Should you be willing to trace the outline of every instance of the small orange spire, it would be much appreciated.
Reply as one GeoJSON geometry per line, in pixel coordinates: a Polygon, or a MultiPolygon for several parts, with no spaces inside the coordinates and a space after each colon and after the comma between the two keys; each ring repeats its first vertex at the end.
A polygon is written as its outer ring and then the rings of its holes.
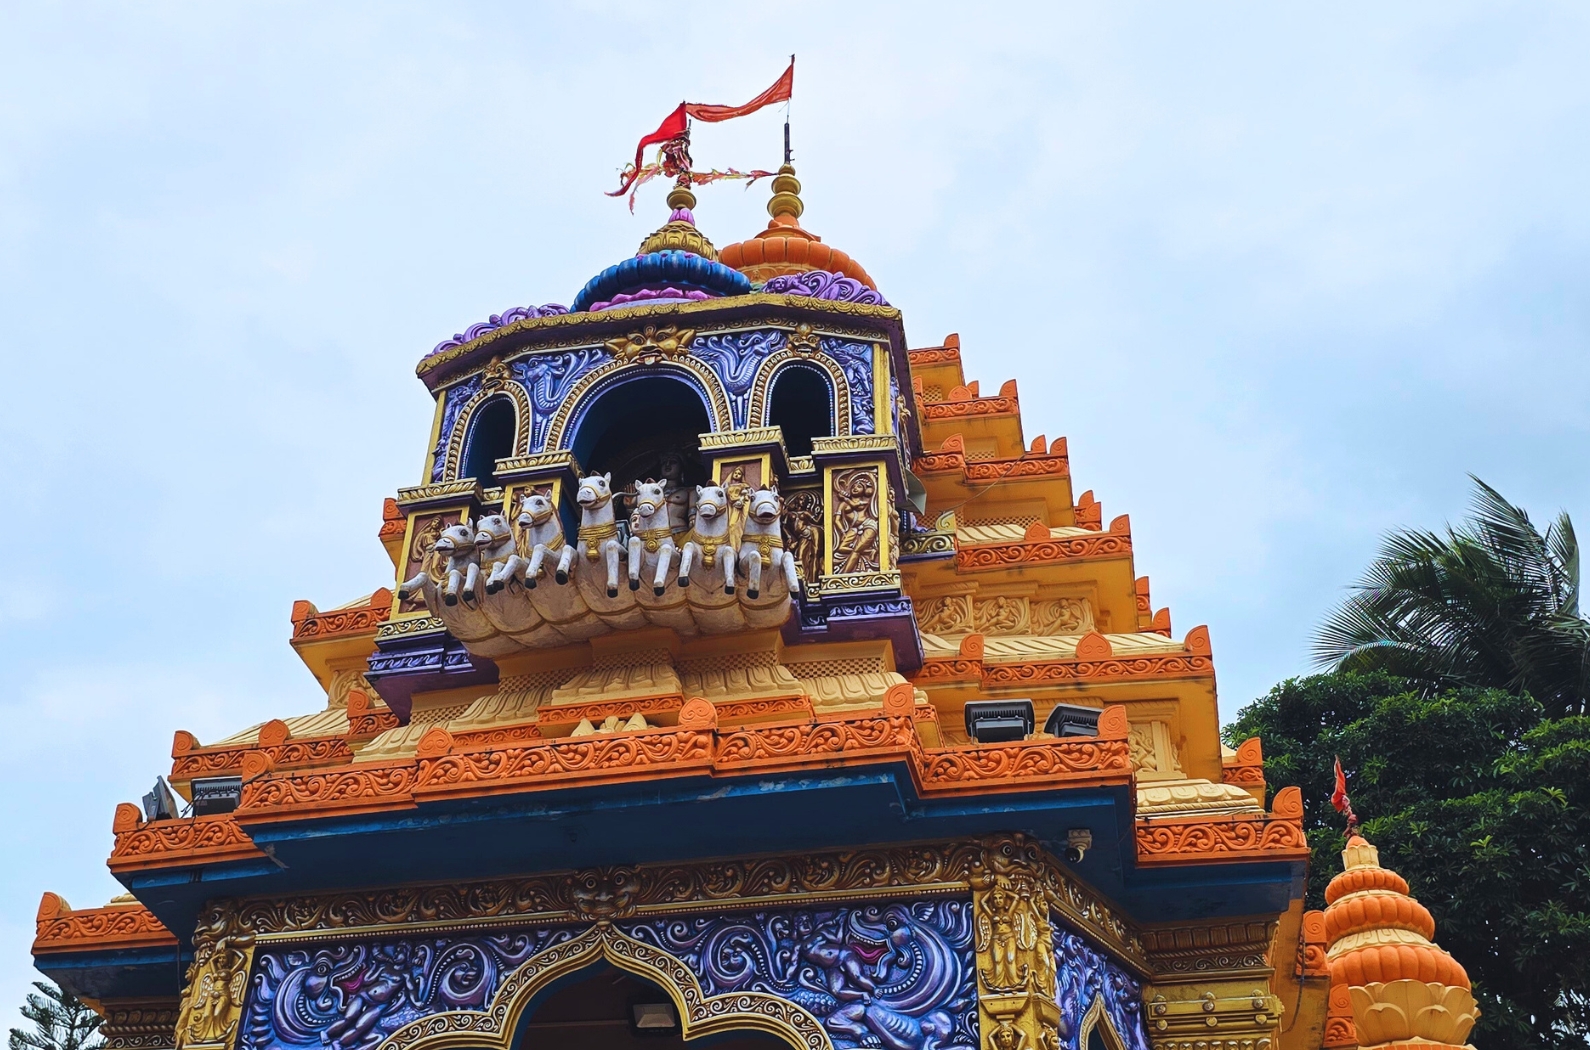
{"type": "Polygon", "coordinates": [[[801,187],[792,164],[785,162],[772,181],[773,195],[766,206],[771,217],[766,229],[747,240],[728,245],[719,252],[719,261],[743,273],[754,282],[763,283],[774,277],[818,270],[841,273],[876,291],[876,284],[863,267],[847,253],[822,243],[821,238],[803,228],[798,221],[805,208],[799,195],[801,187]]]}
{"type": "Polygon", "coordinates": [[[1436,925],[1428,910],[1410,895],[1408,883],[1397,873],[1379,866],[1377,849],[1361,836],[1353,834],[1342,855],[1345,870],[1327,886],[1325,921],[1334,998],[1344,986],[1350,996],[1359,1047],[1370,1048],[1411,1040],[1430,1050],[1462,1047],[1479,1013],[1466,972],[1450,955],[1433,943],[1436,925]]]}

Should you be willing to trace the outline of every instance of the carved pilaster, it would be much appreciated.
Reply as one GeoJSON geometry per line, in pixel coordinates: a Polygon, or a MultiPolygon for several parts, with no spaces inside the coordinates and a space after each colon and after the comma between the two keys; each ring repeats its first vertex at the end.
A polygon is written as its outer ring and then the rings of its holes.
{"type": "Polygon", "coordinates": [[[986,848],[971,881],[976,929],[975,942],[982,1050],[1057,1050],[1060,1013],[1056,1000],[1056,968],[1043,865],[1034,851],[1017,848],[1014,842],[993,842],[986,848]]]}
{"type": "Polygon", "coordinates": [[[180,1010],[176,1020],[175,1047],[179,1050],[229,1050],[235,1045],[253,951],[254,937],[239,921],[236,905],[231,902],[218,902],[210,904],[201,917],[194,939],[194,959],[189,968],[180,1010]]]}
{"type": "Polygon", "coordinates": [[[1153,1050],[1279,1050],[1278,1027],[1283,1007],[1280,999],[1271,992],[1272,967],[1267,953],[1275,931],[1274,922],[1254,920],[1145,930],[1144,942],[1155,977],[1145,992],[1147,1025],[1153,1050]]]}

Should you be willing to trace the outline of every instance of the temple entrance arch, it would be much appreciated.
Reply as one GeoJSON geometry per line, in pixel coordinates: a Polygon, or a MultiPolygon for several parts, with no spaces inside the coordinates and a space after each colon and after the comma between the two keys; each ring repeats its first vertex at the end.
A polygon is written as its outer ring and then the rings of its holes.
{"type": "Polygon", "coordinates": [[[680,458],[684,484],[705,484],[709,476],[699,452],[699,435],[713,429],[705,400],[693,384],[675,375],[654,373],[629,378],[598,391],[579,415],[570,450],[586,473],[612,472],[612,487],[617,492],[639,478],[663,478],[665,458],[671,453],[680,458]]]}
{"type": "MultiPolygon", "coordinates": [[[[660,992],[672,1006],[684,1046],[725,1045],[741,1050],[772,1050],[780,1046],[797,1050],[834,1050],[832,1042],[819,1020],[796,1003],[762,992],[735,992],[709,997],[685,962],[652,944],[631,937],[604,921],[567,940],[553,944],[531,957],[502,981],[486,1010],[458,1010],[424,1016],[390,1033],[380,1050],[530,1050],[537,1046],[596,1046],[582,1036],[557,1035],[559,1042],[528,1042],[536,1017],[551,1006],[570,1013],[581,1003],[610,1007],[615,990],[626,991],[630,977],[652,996],[660,992]],[[572,991],[591,980],[610,982],[610,989],[572,991]],[[623,981],[613,982],[613,971],[627,975],[623,981]]],[[[643,1041],[661,1050],[657,1036],[643,1041]]],[[[617,1028],[610,1025],[593,1025],[586,1028],[617,1028]]]]}
{"type": "Polygon", "coordinates": [[[770,1034],[753,1030],[726,1032],[715,1037],[685,1042],[674,1003],[668,993],[659,985],[604,961],[577,972],[548,988],[522,1020],[511,1050],[562,1050],[576,1045],[584,1050],[676,1050],[708,1044],[715,1050],[790,1050],[790,1043],[770,1034]]]}

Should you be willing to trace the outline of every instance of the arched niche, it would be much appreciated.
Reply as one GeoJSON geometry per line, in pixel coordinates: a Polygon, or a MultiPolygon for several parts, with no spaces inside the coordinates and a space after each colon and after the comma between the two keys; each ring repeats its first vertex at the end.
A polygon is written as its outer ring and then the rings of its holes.
{"type": "Polygon", "coordinates": [[[832,436],[837,432],[836,409],[832,379],[826,371],[802,360],[786,365],[775,374],[769,388],[766,424],[781,427],[788,454],[792,456],[808,456],[812,454],[813,438],[832,436]]]}
{"type": "Polygon", "coordinates": [[[475,478],[484,489],[499,485],[494,473],[496,460],[515,455],[518,424],[516,405],[507,395],[499,395],[486,399],[471,412],[463,442],[458,478],[475,478]]]}
{"type": "MultiPolygon", "coordinates": [[[[531,1050],[527,1040],[537,1014],[593,972],[620,971],[658,989],[673,1006],[685,1047],[717,1046],[730,1039],[745,1040],[744,1050],[783,1047],[801,1050],[835,1050],[821,1022],[797,1004],[762,992],[736,992],[718,996],[707,996],[685,962],[651,944],[632,938],[603,922],[573,938],[545,948],[505,978],[486,1010],[451,1011],[425,1016],[393,1031],[382,1044],[381,1050],[531,1050]]],[[[565,1047],[586,1045],[577,1038],[563,1040],[565,1047]]]]}
{"type": "Polygon", "coordinates": [[[621,377],[593,391],[574,417],[569,445],[577,461],[587,473],[612,473],[615,491],[642,477],[662,478],[664,458],[671,453],[679,456],[684,470],[682,481],[689,484],[704,484],[708,476],[699,454],[699,435],[714,429],[706,400],[694,382],[681,375],[656,371],[621,377]]]}
{"type": "Polygon", "coordinates": [[[1083,1017],[1080,1034],[1079,1043],[1080,1050],[1126,1050],[1125,1042],[1115,1029],[1109,1017],[1102,994],[1098,995],[1083,1017]]]}

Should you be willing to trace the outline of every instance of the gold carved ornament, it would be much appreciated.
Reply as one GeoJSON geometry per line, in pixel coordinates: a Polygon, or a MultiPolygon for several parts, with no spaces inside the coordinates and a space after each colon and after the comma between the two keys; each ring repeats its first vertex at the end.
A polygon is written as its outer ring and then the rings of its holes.
{"type": "Polygon", "coordinates": [[[242,1011],[254,941],[253,935],[241,928],[236,904],[228,902],[209,906],[194,936],[195,954],[187,974],[187,983],[176,1025],[176,1050],[190,1047],[231,1046],[235,1039],[242,1011]]]}
{"type": "Polygon", "coordinates": [[[679,329],[674,326],[659,327],[648,325],[641,330],[608,340],[605,345],[616,360],[622,362],[636,362],[649,365],[688,356],[688,346],[696,334],[694,329],[679,329]]]}
{"type": "Polygon", "coordinates": [[[822,500],[818,491],[802,490],[790,494],[785,500],[783,531],[790,539],[790,547],[803,581],[810,585],[814,585],[822,574],[823,554],[822,500]]]}
{"type": "Polygon", "coordinates": [[[833,477],[833,574],[853,574],[879,571],[880,510],[877,471],[874,467],[857,467],[835,473],[833,477]]]}

